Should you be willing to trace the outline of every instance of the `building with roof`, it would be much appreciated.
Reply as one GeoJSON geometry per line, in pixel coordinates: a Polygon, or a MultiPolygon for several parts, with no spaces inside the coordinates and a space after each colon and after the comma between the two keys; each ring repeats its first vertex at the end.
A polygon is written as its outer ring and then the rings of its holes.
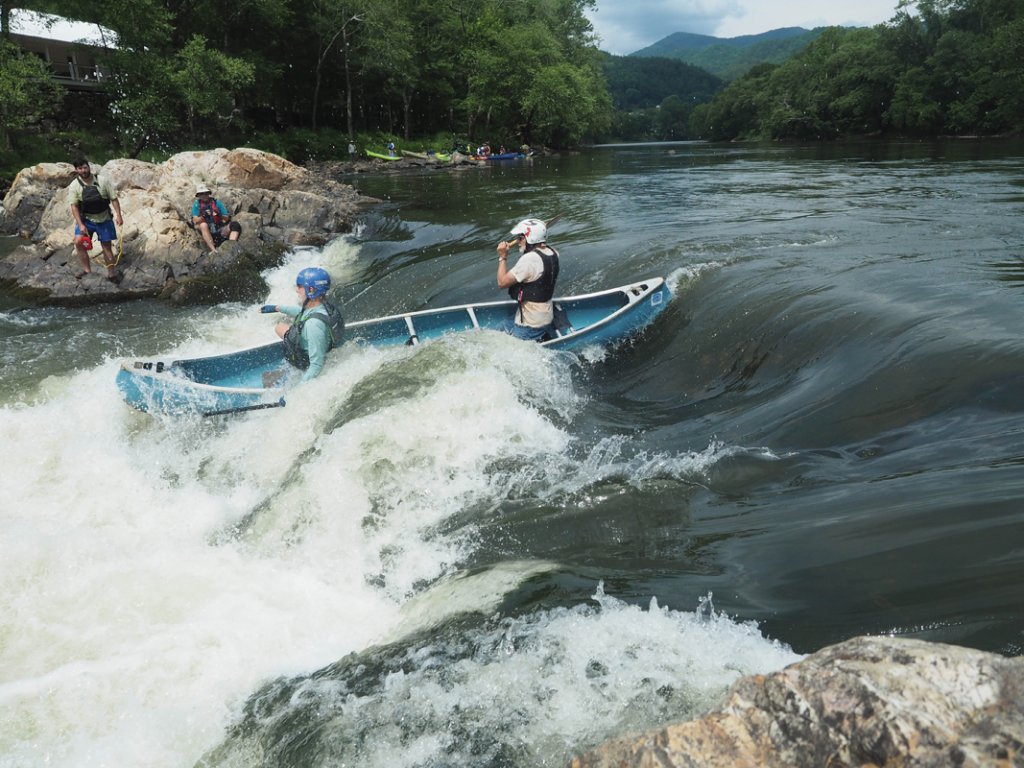
{"type": "Polygon", "coordinates": [[[58,16],[17,9],[13,9],[10,15],[10,40],[24,51],[37,56],[47,63],[53,74],[54,79],[71,90],[85,91],[99,89],[109,74],[100,63],[104,50],[116,47],[116,34],[96,24],[69,20],[58,16]]]}

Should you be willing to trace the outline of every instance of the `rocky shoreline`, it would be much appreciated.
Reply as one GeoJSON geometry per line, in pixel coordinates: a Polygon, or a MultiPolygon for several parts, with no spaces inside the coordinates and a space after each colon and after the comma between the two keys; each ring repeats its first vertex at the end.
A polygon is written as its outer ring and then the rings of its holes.
{"type": "Polygon", "coordinates": [[[433,157],[407,155],[391,161],[373,158],[314,162],[302,167],[271,153],[247,148],[178,153],[161,164],[119,158],[92,169],[116,183],[125,220],[114,252],[119,252],[120,284],[108,282],[102,265],[80,279],[78,260],[72,244],[73,223],[64,192],[75,176],[69,163],[43,163],[20,170],[0,204],[0,234],[16,234],[26,241],[0,260],[0,288],[30,305],[76,306],[144,298],[161,298],[177,304],[257,300],[268,288],[259,273],[280,262],[289,246],[321,245],[334,236],[348,232],[362,207],[378,203],[337,179],[362,174],[453,172],[488,166],[488,162],[457,153],[443,162],[433,157]],[[197,183],[207,183],[243,228],[242,238],[208,253],[191,227],[189,212],[197,183]]]}
{"type": "Polygon", "coordinates": [[[1009,658],[962,647],[894,637],[859,637],[826,648],[774,674],[749,676],[733,684],[724,703],[705,717],[644,734],[616,739],[572,760],[571,768],[873,768],[940,768],[958,766],[969,768],[1010,768],[1024,765],[1024,657],[1009,658]]]}
{"type": "Polygon", "coordinates": [[[69,163],[43,163],[22,170],[11,184],[0,211],[0,232],[18,235],[26,241],[0,260],[0,286],[29,304],[70,306],[157,297],[181,304],[256,299],[267,289],[260,272],[280,261],[289,246],[323,244],[336,235],[348,232],[361,207],[378,202],[360,195],[352,186],[336,182],[328,172],[303,168],[271,153],[244,148],[180,153],[159,164],[119,158],[93,170],[116,183],[124,221],[114,253],[120,253],[121,284],[106,281],[102,267],[78,280],[78,260],[72,244],[73,223],[64,191],[75,175],[69,163]],[[242,238],[208,253],[191,226],[190,209],[197,183],[207,183],[243,228],[242,238]]]}
{"type": "MultiPolygon", "coordinates": [[[[444,160],[424,155],[419,157],[407,154],[393,160],[386,160],[371,158],[362,158],[351,160],[316,161],[307,165],[310,171],[325,178],[334,178],[368,173],[379,174],[397,174],[415,172],[457,171],[486,167],[491,161],[475,158],[466,154],[454,153],[444,160]]],[[[551,154],[547,149],[540,149],[530,156],[546,156],[551,154]]],[[[522,158],[511,162],[519,162],[531,158],[522,158]]]]}

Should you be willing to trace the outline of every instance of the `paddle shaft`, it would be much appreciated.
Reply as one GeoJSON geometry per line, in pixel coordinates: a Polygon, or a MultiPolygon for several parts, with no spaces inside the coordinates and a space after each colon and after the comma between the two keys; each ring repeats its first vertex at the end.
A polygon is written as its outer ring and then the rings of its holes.
{"type": "Polygon", "coordinates": [[[266,403],[206,412],[202,413],[203,417],[207,417],[233,414],[251,411],[274,408],[283,407],[286,405],[284,397],[273,403],[266,403]]]}

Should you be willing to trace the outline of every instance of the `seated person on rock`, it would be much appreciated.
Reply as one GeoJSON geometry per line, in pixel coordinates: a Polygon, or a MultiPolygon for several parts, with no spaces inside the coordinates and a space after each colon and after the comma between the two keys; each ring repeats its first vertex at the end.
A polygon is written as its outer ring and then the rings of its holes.
{"type": "Polygon", "coordinates": [[[213,197],[211,191],[206,184],[198,184],[196,190],[195,199],[192,206],[191,213],[192,221],[210,252],[215,251],[218,246],[226,240],[235,241],[241,236],[241,225],[231,220],[231,216],[222,202],[213,197]]]}

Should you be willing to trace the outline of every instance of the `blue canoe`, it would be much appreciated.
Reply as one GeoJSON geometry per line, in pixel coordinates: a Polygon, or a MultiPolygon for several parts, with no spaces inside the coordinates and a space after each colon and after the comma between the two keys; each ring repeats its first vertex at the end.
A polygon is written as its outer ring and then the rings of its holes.
{"type": "MultiPolygon", "coordinates": [[[[198,413],[210,415],[281,406],[283,387],[289,371],[281,341],[217,356],[171,361],[125,361],[117,374],[116,383],[127,403],[142,411],[168,413],[198,413]]],[[[620,340],[644,328],[666,306],[672,294],[661,277],[594,293],[554,299],[561,326],[555,337],[539,342],[544,346],[568,350],[620,340]]],[[[515,316],[516,302],[509,300],[446,307],[347,323],[344,342],[382,346],[415,345],[450,334],[481,329],[499,330],[515,316]]]]}
{"type": "Polygon", "coordinates": [[[472,159],[476,160],[491,161],[496,161],[516,159],[522,159],[526,157],[524,154],[516,152],[505,152],[507,153],[502,153],[486,155],[473,155],[472,159]]]}

